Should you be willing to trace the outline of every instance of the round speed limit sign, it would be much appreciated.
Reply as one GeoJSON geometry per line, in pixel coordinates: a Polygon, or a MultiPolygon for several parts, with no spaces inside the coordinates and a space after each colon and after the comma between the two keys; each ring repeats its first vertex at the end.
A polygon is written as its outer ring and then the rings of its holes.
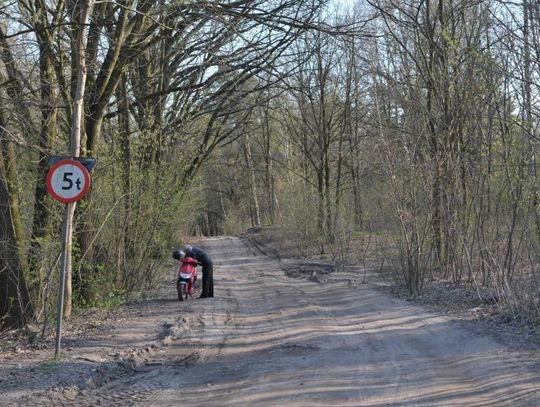
{"type": "Polygon", "coordinates": [[[66,203],[76,202],[84,197],[88,192],[90,185],[90,175],[88,171],[82,164],[77,161],[69,159],[65,159],[57,162],[50,169],[47,176],[47,183],[49,194],[55,199],[61,202],[66,203]]]}

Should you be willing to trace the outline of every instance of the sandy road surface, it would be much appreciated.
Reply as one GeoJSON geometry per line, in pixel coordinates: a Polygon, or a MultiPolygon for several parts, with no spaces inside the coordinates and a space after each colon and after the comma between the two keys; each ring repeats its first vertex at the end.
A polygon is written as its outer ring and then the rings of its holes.
{"type": "MultiPolygon", "coordinates": [[[[139,350],[125,360],[134,366],[120,370],[108,369],[109,379],[101,382],[95,378],[86,386],[36,393],[18,400],[22,406],[56,405],[223,406],[540,406],[540,365],[527,355],[509,351],[489,338],[469,333],[447,319],[433,315],[421,308],[383,295],[365,285],[351,287],[341,280],[323,284],[285,277],[279,263],[238,239],[224,237],[206,240],[204,245],[215,260],[215,298],[180,303],[168,300],[154,303],[136,318],[125,321],[113,340],[122,342],[124,347],[137,346],[139,350]]],[[[110,353],[110,345],[103,345],[103,355],[110,353]]]]}

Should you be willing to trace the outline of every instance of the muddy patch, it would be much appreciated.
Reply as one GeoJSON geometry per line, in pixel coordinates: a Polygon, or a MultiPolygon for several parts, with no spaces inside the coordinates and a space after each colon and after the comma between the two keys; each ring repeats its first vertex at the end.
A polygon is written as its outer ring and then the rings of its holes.
{"type": "Polygon", "coordinates": [[[281,266],[286,276],[293,278],[306,279],[317,282],[326,282],[330,274],[336,271],[336,267],[332,264],[328,264],[319,262],[304,261],[298,260],[300,261],[292,261],[282,262],[281,266]]]}

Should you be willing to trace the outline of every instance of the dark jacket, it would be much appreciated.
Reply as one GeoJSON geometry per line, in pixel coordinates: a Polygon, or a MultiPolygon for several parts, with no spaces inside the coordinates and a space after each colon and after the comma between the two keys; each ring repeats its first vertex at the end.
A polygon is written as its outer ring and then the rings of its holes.
{"type": "Polygon", "coordinates": [[[199,248],[194,246],[193,245],[191,250],[186,251],[186,257],[191,257],[196,259],[203,267],[207,266],[211,266],[213,264],[211,259],[206,252],[199,248]]]}

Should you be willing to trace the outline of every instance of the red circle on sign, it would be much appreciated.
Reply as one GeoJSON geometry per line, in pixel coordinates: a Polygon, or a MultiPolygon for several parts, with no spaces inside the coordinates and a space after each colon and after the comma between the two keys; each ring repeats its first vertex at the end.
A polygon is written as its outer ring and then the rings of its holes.
{"type": "Polygon", "coordinates": [[[47,185],[49,194],[56,200],[65,203],[75,202],[83,198],[88,193],[90,186],[90,175],[87,169],[78,161],[66,159],[57,162],[51,167],[47,175],[47,185]],[[73,170],[82,176],[83,180],[83,185],[79,188],[81,180],[78,177],[74,183],[70,176],[74,174],[73,170]],[[62,181],[61,179],[62,185],[58,185],[58,176],[63,174],[62,181]]]}

